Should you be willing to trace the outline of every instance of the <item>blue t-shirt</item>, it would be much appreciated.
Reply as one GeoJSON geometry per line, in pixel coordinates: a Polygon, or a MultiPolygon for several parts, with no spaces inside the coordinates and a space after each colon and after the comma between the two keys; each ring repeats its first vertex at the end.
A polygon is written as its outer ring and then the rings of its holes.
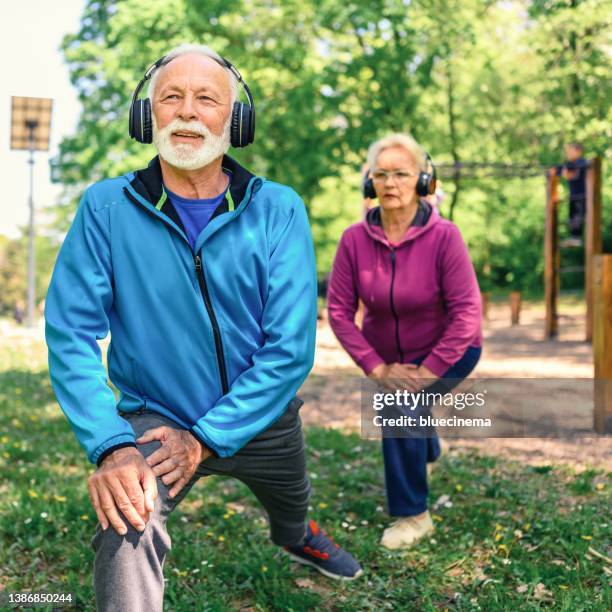
{"type": "Polygon", "coordinates": [[[205,199],[187,199],[172,192],[166,187],[164,187],[166,193],[177,212],[182,222],[192,249],[195,249],[195,243],[199,235],[207,225],[217,207],[223,200],[226,194],[227,189],[217,196],[205,199]]]}

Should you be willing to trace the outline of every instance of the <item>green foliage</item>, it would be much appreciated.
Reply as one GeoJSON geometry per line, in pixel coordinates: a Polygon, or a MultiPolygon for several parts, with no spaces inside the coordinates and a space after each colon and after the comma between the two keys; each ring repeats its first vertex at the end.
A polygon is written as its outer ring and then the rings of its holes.
{"type": "MultiPolygon", "coordinates": [[[[28,263],[28,236],[13,240],[0,236],[0,288],[0,316],[12,316],[16,304],[21,303],[23,307],[27,309],[28,263]]],[[[46,236],[39,235],[35,239],[35,279],[36,289],[35,304],[39,304],[43,300],[46,293],[58,248],[56,241],[46,236]]]]}
{"type": "MultiPolygon", "coordinates": [[[[340,3],[330,0],[241,0],[233,3],[199,0],[173,0],[153,4],[140,0],[88,0],[79,32],[66,36],[62,47],[83,106],[78,133],[62,142],[59,161],[66,190],[58,226],[65,229],[79,191],[93,181],[143,166],[156,151],[128,140],[127,117],[131,93],[146,67],[171,47],[186,40],[209,44],[237,65],[253,91],[257,109],[257,137],[255,146],[232,153],[242,162],[271,179],[294,186],[308,206],[317,251],[319,275],[329,271],[340,232],[361,216],[360,171],[368,144],[389,131],[411,131],[439,162],[467,161],[531,164],[534,168],[561,162],[565,141],[583,140],[587,156],[606,155],[611,123],[608,19],[605,0],[484,0],[356,0],[340,3]]],[[[537,291],[541,288],[544,193],[543,180],[476,181],[452,171],[444,180],[447,197],[442,212],[458,223],[471,249],[483,284],[537,291]]]]}
{"type": "Polygon", "coordinates": [[[610,4],[604,0],[567,0],[563,1],[537,0],[530,4],[530,14],[534,18],[533,36],[530,41],[536,59],[534,66],[547,77],[540,82],[542,103],[539,110],[543,125],[543,145],[559,146],[563,142],[577,140],[585,143],[589,152],[603,155],[608,147],[612,133],[612,110],[609,103],[612,91],[612,83],[610,65],[610,4]]]}

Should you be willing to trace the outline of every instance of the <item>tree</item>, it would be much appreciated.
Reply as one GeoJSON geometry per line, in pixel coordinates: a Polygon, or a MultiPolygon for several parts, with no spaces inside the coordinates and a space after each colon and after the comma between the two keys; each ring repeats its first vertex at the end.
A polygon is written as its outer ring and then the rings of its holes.
{"type": "MultiPolygon", "coordinates": [[[[22,237],[12,240],[0,236],[0,286],[2,290],[0,294],[0,315],[11,316],[16,303],[21,302],[25,305],[27,301],[28,273],[28,243],[27,232],[23,231],[22,237]]],[[[35,304],[39,304],[44,299],[58,248],[57,242],[49,237],[40,235],[35,238],[35,281],[36,287],[35,304]]]]}
{"type": "Polygon", "coordinates": [[[237,65],[253,92],[257,111],[256,146],[230,153],[262,176],[293,186],[305,200],[310,216],[321,275],[329,270],[340,231],[361,216],[360,171],[369,143],[391,131],[410,131],[437,160],[455,168],[444,185],[450,196],[442,211],[458,223],[473,251],[480,277],[500,286],[512,281],[536,289],[541,255],[539,228],[543,234],[543,184],[536,181],[473,179],[458,170],[461,161],[529,164],[535,168],[559,162],[564,141],[583,139],[589,154],[604,151],[610,136],[607,19],[604,0],[348,0],[340,4],[334,0],[170,0],[156,4],[140,0],[88,0],[79,32],[66,36],[62,47],[83,107],[77,134],[61,142],[60,169],[66,192],[59,217],[64,229],[83,185],[144,166],[155,151],[128,139],[127,118],[131,95],[145,68],[174,45],[187,41],[205,42],[237,65]],[[524,240],[532,240],[534,248],[524,249],[524,240]]]}

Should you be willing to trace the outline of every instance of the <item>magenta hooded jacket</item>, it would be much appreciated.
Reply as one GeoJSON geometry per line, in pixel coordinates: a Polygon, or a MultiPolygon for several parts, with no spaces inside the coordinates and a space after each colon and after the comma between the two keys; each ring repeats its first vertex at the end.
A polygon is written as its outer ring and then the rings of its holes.
{"type": "Polygon", "coordinates": [[[368,375],[378,364],[405,363],[426,355],[423,364],[440,377],[460,359],[468,347],[482,345],[480,291],[468,251],[457,226],[432,210],[422,226],[412,225],[398,244],[391,244],[386,238],[380,220],[380,208],[370,209],[364,220],[349,227],[342,235],[335,258],[328,288],[328,313],[330,324],[339,341],[355,362],[368,375]],[[365,313],[361,331],[354,322],[359,298],[365,303],[365,313]]]}

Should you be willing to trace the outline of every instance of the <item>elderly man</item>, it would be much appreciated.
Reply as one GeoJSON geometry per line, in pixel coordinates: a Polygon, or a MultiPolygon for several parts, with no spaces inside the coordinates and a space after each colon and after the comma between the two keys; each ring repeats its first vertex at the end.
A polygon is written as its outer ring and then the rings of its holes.
{"type": "Polygon", "coordinates": [[[99,610],[162,610],[163,564],[171,542],[165,527],[167,517],[201,476],[226,475],[239,479],[251,489],[268,513],[272,540],[296,559],[333,578],[352,579],[363,573],[357,562],[312,521],[305,523],[310,491],[296,392],[312,367],[316,324],[316,286],[314,253],[304,204],[293,190],[254,175],[225,154],[230,144],[244,146],[254,139],[254,110],[250,93],[234,67],[207,47],[186,44],[170,52],[148,71],[135,93],[130,116],[130,133],[142,142],[153,141],[159,153],[145,169],[93,185],[85,193],[57,260],[46,301],[46,330],[51,378],[56,396],[87,455],[98,467],[87,485],[99,522],[95,537],[94,587],[99,610]],[[119,392],[118,403],[107,381],[97,342],[111,332],[107,372],[119,392]],[[140,87],[152,74],[148,100],[136,100],[140,87]],[[235,102],[238,82],[249,95],[249,105],[235,102]]]}

